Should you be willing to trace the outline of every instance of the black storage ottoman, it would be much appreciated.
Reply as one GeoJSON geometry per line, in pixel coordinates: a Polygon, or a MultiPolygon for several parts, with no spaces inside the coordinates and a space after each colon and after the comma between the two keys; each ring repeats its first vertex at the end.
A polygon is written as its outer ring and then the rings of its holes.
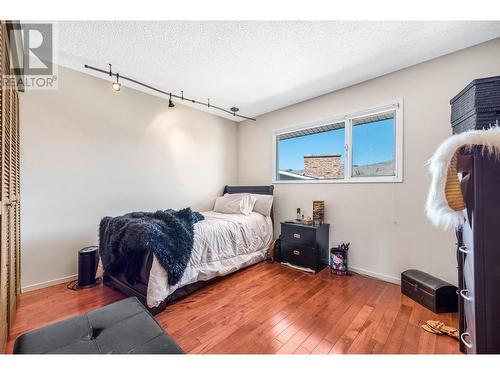
{"type": "Polygon", "coordinates": [[[401,292],[412,299],[436,313],[458,312],[458,302],[457,287],[420,270],[411,269],[404,271],[401,275],[401,292]]]}
{"type": "Polygon", "coordinates": [[[69,319],[29,332],[18,337],[14,345],[13,354],[183,354],[182,350],[164,330],[138,300],[136,297],[130,297],[82,315],[69,319]]]}

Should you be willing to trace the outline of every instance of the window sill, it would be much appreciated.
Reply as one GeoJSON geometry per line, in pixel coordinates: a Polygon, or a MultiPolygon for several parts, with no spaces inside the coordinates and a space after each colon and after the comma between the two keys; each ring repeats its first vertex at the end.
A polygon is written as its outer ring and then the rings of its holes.
{"type": "Polygon", "coordinates": [[[334,180],[273,180],[271,184],[337,184],[376,183],[403,183],[403,177],[359,177],[357,178],[344,179],[334,180]]]}

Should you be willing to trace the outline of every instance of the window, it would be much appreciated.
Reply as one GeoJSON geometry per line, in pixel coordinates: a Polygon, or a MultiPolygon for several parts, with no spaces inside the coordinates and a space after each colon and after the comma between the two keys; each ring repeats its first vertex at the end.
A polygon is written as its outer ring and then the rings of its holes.
{"type": "Polygon", "coordinates": [[[357,114],[346,115],[340,120],[282,130],[274,133],[275,157],[273,176],[274,182],[303,182],[307,183],[322,182],[395,182],[402,181],[402,134],[401,103],[396,104],[357,114]]]}
{"type": "Polygon", "coordinates": [[[377,115],[364,117],[352,120],[352,177],[392,176],[396,175],[395,164],[396,157],[395,152],[395,111],[390,112],[377,115]]]}
{"type": "Polygon", "coordinates": [[[278,162],[278,180],[303,180],[326,179],[338,179],[343,178],[345,158],[344,153],[345,127],[343,122],[340,122],[283,134],[277,136],[278,162]]]}

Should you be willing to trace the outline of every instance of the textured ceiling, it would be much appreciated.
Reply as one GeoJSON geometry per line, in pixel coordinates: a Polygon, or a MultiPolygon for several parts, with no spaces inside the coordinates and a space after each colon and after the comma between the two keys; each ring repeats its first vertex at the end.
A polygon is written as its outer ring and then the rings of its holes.
{"type": "Polygon", "coordinates": [[[213,104],[226,108],[237,106],[243,115],[256,116],[394,71],[500,36],[500,22],[449,21],[319,21],[315,22],[293,21],[274,22],[264,21],[174,21],[142,22],[119,21],[97,22],[57,22],[57,38],[56,47],[59,64],[81,71],[90,72],[82,67],[85,63],[107,69],[107,63],[112,63],[114,71],[175,93],[184,90],[185,95],[203,101],[210,97],[213,104]]]}

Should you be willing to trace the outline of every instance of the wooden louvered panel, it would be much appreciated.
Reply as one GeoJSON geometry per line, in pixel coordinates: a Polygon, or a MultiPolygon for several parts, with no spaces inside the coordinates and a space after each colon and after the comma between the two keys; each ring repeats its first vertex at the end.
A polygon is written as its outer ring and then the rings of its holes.
{"type": "Polygon", "coordinates": [[[16,90],[12,90],[12,99],[11,103],[12,111],[12,161],[11,165],[12,167],[12,189],[11,193],[13,196],[15,201],[17,202],[19,195],[19,135],[18,112],[18,95],[16,90]]]}
{"type": "Polygon", "coordinates": [[[19,130],[19,115],[18,110],[19,100],[17,91],[13,90],[12,110],[13,120],[12,144],[14,152],[13,153],[13,167],[14,171],[13,175],[14,179],[13,186],[13,193],[17,202],[19,198],[20,190],[20,167],[19,130]]]}
{"type": "Polygon", "coordinates": [[[4,122],[4,152],[2,184],[2,200],[4,203],[2,213],[2,219],[5,229],[3,242],[7,250],[7,292],[8,326],[10,327],[12,299],[10,286],[11,282],[11,252],[12,252],[10,240],[11,235],[10,214],[10,202],[9,198],[10,182],[11,143],[11,98],[10,91],[8,88],[4,90],[4,115],[5,124],[4,122]]]}
{"type": "MultiPolygon", "coordinates": [[[[8,254],[4,239],[5,230],[3,210],[4,206],[3,196],[0,196],[0,279],[0,348],[2,352],[6,342],[8,333],[8,327],[7,323],[8,319],[8,302],[7,304],[8,294],[7,286],[8,278],[8,265],[7,260],[8,254]]],[[[3,176],[4,154],[3,146],[5,117],[4,108],[5,107],[3,86],[0,91],[0,157],[0,181],[3,188],[3,180],[1,176],[3,176]]],[[[5,28],[2,23],[0,26],[0,71],[3,77],[5,73],[5,28]]]]}
{"type": "Polygon", "coordinates": [[[12,206],[9,206],[3,213],[5,216],[6,231],[5,229],[6,236],[5,243],[7,248],[9,252],[8,267],[8,280],[7,284],[8,298],[7,300],[8,304],[8,324],[10,328],[14,316],[16,304],[15,281],[14,282],[15,272],[15,258],[13,264],[13,241],[12,210],[12,206]]]}
{"type": "Polygon", "coordinates": [[[16,163],[15,161],[16,169],[15,179],[16,183],[15,194],[16,197],[14,227],[15,235],[15,271],[16,295],[20,295],[21,291],[20,274],[21,276],[21,244],[20,221],[20,204],[21,206],[20,197],[20,136],[19,113],[19,96],[17,91],[13,91],[15,95],[14,106],[15,141],[16,153],[15,151],[16,163]]]}
{"type": "Polygon", "coordinates": [[[16,270],[15,279],[15,283],[16,289],[15,287],[16,296],[19,296],[21,293],[21,284],[20,280],[21,274],[21,256],[20,252],[21,248],[21,244],[20,221],[20,203],[19,200],[15,207],[15,221],[14,225],[15,233],[15,262],[16,270]]]}
{"type": "MultiPolygon", "coordinates": [[[[6,87],[2,85],[0,99],[0,239],[0,349],[2,353],[7,338],[9,325],[12,321],[16,310],[17,298],[20,292],[20,193],[19,126],[19,104],[17,87],[6,87]]],[[[0,69],[2,76],[10,74],[10,62],[7,33],[5,22],[0,21],[0,69]]]]}
{"type": "Polygon", "coordinates": [[[15,124],[16,120],[16,106],[15,101],[16,99],[15,90],[11,88],[9,90],[10,119],[9,117],[10,143],[9,178],[9,194],[10,204],[7,209],[8,215],[6,219],[8,223],[7,234],[8,232],[8,248],[10,253],[9,258],[9,328],[12,324],[17,304],[17,285],[16,278],[17,274],[16,267],[16,243],[15,239],[16,235],[15,222],[15,211],[17,203],[17,198],[14,194],[15,188],[15,181],[16,149],[15,145],[17,142],[15,132],[16,134],[16,128],[15,124]]]}
{"type": "Polygon", "coordinates": [[[4,128],[4,137],[3,141],[4,145],[4,152],[2,178],[2,200],[4,199],[7,201],[6,204],[10,204],[11,174],[11,100],[10,89],[5,89],[7,90],[3,90],[4,96],[4,121],[5,119],[4,128]]]}

